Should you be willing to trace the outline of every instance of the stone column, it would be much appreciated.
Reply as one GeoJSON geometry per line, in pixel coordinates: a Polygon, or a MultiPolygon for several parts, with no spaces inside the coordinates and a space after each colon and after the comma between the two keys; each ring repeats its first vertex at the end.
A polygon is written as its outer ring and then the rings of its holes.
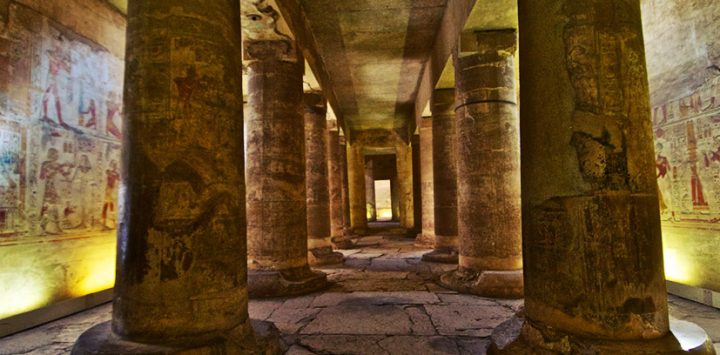
{"type": "Polygon", "coordinates": [[[308,258],[310,265],[315,266],[342,263],[345,257],[340,253],[333,252],[331,241],[330,200],[330,192],[328,175],[327,136],[327,111],[325,98],[318,92],[304,93],[305,143],[307,220],[308,258]]]}
{"type": "Polygon", "coordinates": [[[90,354],[263,353],[280,351],[263,349],[269,345],[256,339],[248,315],[248,297],[246,273],[246,231],[243,165],[243,135],[240,10],[238,2],[187,0],[180,4],[167,1],[130,1],[128,9],[126,87],[124,101],[127,116],[123,155],[123,204],[118,232],[117,276],[112,320],[89,329],[77,340],[73,354],[90,354]]]}
{"type": "Polygon", "coordinates": [[[433,146],[434,205],[435,211],[435,243],[433,251],[423,256],[423,260],[433,262],[454,263],[458,262],[458,232],[457,209],[457,149],[455,99],[455,89],[436,89],[431,99],[433,146]]]}
{"type": "Polygon", "coordinates": [[[366,205],[367,217],[369,222],[377,221],[376,197],[375,193],[374,162],[371,157],[367,157],[365,161],[365,183],[366,205]]]}
{"type": "Polygon", "coordinates": [[[366,184],[365,175],[365,159],[362,149],[362,145],[357,143],[347,145],[347,163],[348,185],[349,192],[348,195],[350,210],[350,221],[352,232],[363,235],[367,231],[368,225],[366,206],[366,195],[365,188],[366,184]]]}
{"type": "Polygon", "coordinates": [[[397,191],[399,215],[399,220],[401,227],[409,232],[414,228],[413,195],[413,180],[412,157],[412,146],[403,142],[396,148],[396,168],[398,180],[397,183],[397,191]]]}
{"type": "Polygon", "coordinates": [[[410,236],[417,236],[422,230],[422,187],[421,178],[420,138],[419,134],[414,134],[411,141],[412,157],[412,195],[413,201],[412,205],[413,217],[413,225],[410,236]]]}
{"type": "Polygon", "coordinates": [[[390,180],[391,198],[392,222],[400,222],[400,206],[399,199],[400,201],[399,191],[398,176],[398,172],[396,168],[395,174],[390,180]]]}
{"type": "Polygon", "coordinates": [[[349,188],[348,163],[348,152],[346,138],[344,135],[340,135],[339,140],[341,176],[342,178],[342,201],[343,209],[343,235],[347,238],[353,234],[351,223],[349,188]]]}
{"type": "Polygon", "coordinates": [[[327,285],[326,274],[311,271],[308,265],[308,246],[306,222],[305,145],[304,131],[302,78],[304,70],[304,61],[291,54],[288,43],[283,41],[246,41],[245,54],[248,60],[249,80],[248,110],[246,127],[247,137],[247,189],[249,291],[252,298],[296,295],[319,290],[327,285]]]}
{"type": "Polygon", "coordinates": [[[476,52],[466,53],[470,48],[463,48],[463,54],[454,53],[457,105],[458,206],[459,268],[441,277],[441,285],[460,291],[488,297],[509,298],[521,298],[523,289],[521,223],[519,118],[515,85],[514,57],[517,46],[517,35],[514,29],[476,32],[476,52]]]}
{"type": "Polygon", "coordinates": [[[435,226],[434,207],[434,196],[432,148],[432,120],[428,118],[422,118],[420,128],[420,172],[422,200],[422,232],[416,239],[416,245],[424,247],[433,247],[435,238],[434,231],[435,226]]]}
{"type": "Polygon", "coordinates": [[[351,240],[345,236],[345,231],[344,227],[345,219],[345,205],[343,175],[345,155],[340,154],[344,151],[341,149],[339,132],[337,129],[327,130],[328,140],[328,173],[330,189],[330,210],[331,232],[331,242],[334,247],[340,249],[345,249],[352,248],[353,244],[351,240]]]}
{"type": "Polygon", "coordinates": [[[668,311],[648,91],[639,0],[534,0],[519,2],[521,78],[522,207],[526,322],[515,320],[500,326],[494,335],[492,349],[494,353],[516,354],[552,350],[559,353],[627,354],[714,353],[702,329],[682,321],[684,350],[669,331],[668,311]]]}

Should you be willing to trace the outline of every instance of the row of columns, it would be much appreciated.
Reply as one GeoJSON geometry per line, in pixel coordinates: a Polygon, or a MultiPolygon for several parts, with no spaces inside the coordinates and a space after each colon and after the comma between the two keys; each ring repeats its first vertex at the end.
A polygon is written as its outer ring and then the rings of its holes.
{"type": "MultiPolygon", "coordinates": [[[[427,259],[458,260],[460,269],[442,277],[447,285],[494,296],[517,295],[520,266],[524,269],[525,315],[496,328],[490,353],[715,353],[701,328],[684,325],[682,343],[670,332],[664,276],[639,0],[539,0],[519,2],[522,39],[520,147],[512,61],[515,33],[501,31],[480,33],[474,53],[455,53],[457,92],[437,92],[433,99],[434,230],[436,247],[427,259]],[[517,168],[520,150],[522,174],[520,202],[517,168]],[[524,252],[520,264],[520,239],[524,252]]],[[[307,193],[306,179],[323,179],[320,167],[307,173],[305,129],[311,131],[307,145],[319,143],[321,101],[302,93],[302,61],[283,40],[248,42],[250,89],[247,134],[248,167],[244,166],[239,2],[187,0],[181,2],[137,1],[129,2],[125,104],[128,119],[123,159],[124,205],[118,233],[118,267],[112,319],[83,333],[72,352],[76,354],[169,353],[217,353],[272,354],[281,351],[271,326],[248,318],[248,295],[296,294],[325,286],[326,275],[310,270],[307,252],[330,247],[333,228],[308,223],[308,214],[331,221],[323,192],[307,193]],[[204,83],[193,90],[179,90],[177,81],[192,71],[204,83]]],[[[341,190],[341,205],[365,204],[364,186],[364,162],[361,146],[347,145],[347,193],[341,190]]],[[[349,208],[342,228],[367,227],[365,219],[349,208]]],[[[313,146],[311,155],[327,149],[313,146]]]]}
{"type": "MultiPolygon", "coordinates": [[[[519,2],[521,34],[522,121],[519,114],[514,62],[518,36],[514,30],[477,31],[471,51],[466,47],[454,53],[456,89],[436,90],[431,101],[433,194],[424,193],[434,199],[434,250],[422,258],[431,261],[458,262],[458,269],[442,276],[439,283],[458,291],[492,297],[525,299],[525,312],[495,329],[490,354],[582,353],[715,353],[705,333],[697,326],[679,321],[675,328],[681,338],[670,332],[662,257],[662,244],[653,155],[652,136],[639,1],[569,1],[545,0],[519,2]]],[[[417,242],[429,239],[426,229],[417,242]]]]}

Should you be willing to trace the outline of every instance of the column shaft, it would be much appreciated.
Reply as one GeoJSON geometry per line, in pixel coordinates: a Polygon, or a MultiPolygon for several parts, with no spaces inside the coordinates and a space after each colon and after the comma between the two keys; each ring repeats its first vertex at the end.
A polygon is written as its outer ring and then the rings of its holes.
{"type": "Polygon", "coordinates": [[[366,184],[365,175],[365,160],[361,145],[357,143],[347,145],[347,169],[348,179],[350,215],[351,228],[355,233],[362,234],[366,232],[368,225],[366,206],[366,195],[365,188],[366,184]]]}
{"type": "Polygon", "coordinates": [[[166,1],[130,1],[128,10],[126,86],[124,102],[127,117],[123,156],[122,182],[123,206],[118,233],[117,276],[113,306],[112,330],[109,322],[93,327],[80,337],[73,350],[74,354],[173,353],[261,353],[254,338],[248,315],[246,248],[245,189],[243,173],[243,136],[240,9],[238,2],[189,0],[180,4],[166,1]]]}
{"type": "Polygon", "coordinates": [[[435,223],[435,240],[434,251],[423,256],[423,260],[430,261],[452,263],[456,263],[458,259],[457,252],[458,244],[457,197],[457,146],[455,102],[455,89],[439,89],[434,91],[431,99],[433,144],[433,164],[435,223]]]}
{"type": "Polygon", "coordinates": [[[327,138],[327,111],[325,99],[320,92],[304,93],[305,116],[306,188],[307,211],[308,255],[310,265],[314,266],[341,263],[344,258],[342,254],[333,252],[331,241],[330,198],[330,193],[328,173],[327,138]]]}
{"type": "Polygon", "coordinates": [[[432,150],[432,119],[422,118],[420,128],[420,172],[422,200],[422,232],[416,240],[417,244],[423,246],[433,246],[435,237],[434,195],[433,170],[432,150]]]}
{"type": "Polygon", "coordinates": [[[458,101],[457,116],[458,198],[459,269],[442,276],[441,283],[460,291],[491,297],[514,298],[522,297],[523,280],[522,276],[519,119],[516,101],[514,58],[517,37],[514,29],[477,32],[477,52],[472,53],[454,54],[455,73],[458,101]]]}
{"type": "Polygon", "coordinates": [[[340,156],[339,134],[338,130],[327,130],[328,142],[328,171],[330,198],[330,208],[331,236],[333,240],[344,237],[343,229],[344,217],[342,192],[343,188],[343,182],[342,171],[343,165],[341,159],[345,158],[340,156]]]}
{"type": "MultiPolygon", "coordinates": [[[[698,349],[681,349],[678,341],[668,334],[669,324],[650,113],[639,0],[535,0],[519,2],[521,79],[522,227],[523,238],[526,321],[519,341],[502,347],[504,354],[522,353],[515,346],[551,349],[564,353],[643,354],[654,353],[681,354],[698,349]],[[542,336],[551,330],[552,337],[542,336]]],[[[703,353],[714,353],[694,328],[688,335],[703,353]]]]}
{"type": "Polygon", "coordinates": [[[374,163],[371,157],[367,157],[365,161],[365,185],[366,205],[367,217],[368,221],[373,222],[377,220],[376,198],[375,189],[375,182],[374,163]]]}
{"type": "Polygon", "coordinates": [[[413,179],[412,184],[412,193],[413,201],[412,205],[413,215],[413,227],[411,231],[411,236],[419,236],[422,230],[422,222],[423,218],[422,211],[422,193],[421,170],[421,156],[420,137],[418,133],[412,136],[411,144],[412,152],[412,175],[413,179]]]}
{"type": "Polygon", "coordinates": [[[398,181],[397,185],[398,189],[398,199],[399,219],[401,227],[410,232],[414,227],[413,185],[412,145],[401,143],[396,150],[396,162],[398,181]]]}
{"type": "Polygon", "coordinates": [[[342,187],[343,233],[345,237],[346,237],[352,234],[350,204],[349,187],[348,164],[348,152],[346,138],[345,136],[340,136],[339,138],[341,174],[342,178],[342,187]]]}
{"type": "Polygon", "coordinates": [[[250,58],[248,108],[246,128],[248,140],[247,147],[247,198],[249,287],[251,296],[255,297],[289,295],[309,292],[324,286],[326,281],[324,274],[311,272],[308,265],[308,257],[305,161],[305,144],[304,131],[302,78],[304,69],[304,60],[291,57],[285,41],[248,41],[245,48],[246,56],[250,58]]]}

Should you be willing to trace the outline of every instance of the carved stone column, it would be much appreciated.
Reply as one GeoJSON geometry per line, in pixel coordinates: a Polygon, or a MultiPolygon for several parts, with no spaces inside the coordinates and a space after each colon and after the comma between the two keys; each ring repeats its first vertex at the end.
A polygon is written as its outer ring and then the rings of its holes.
{"type": "Polygon", "coordinates": [[[375,184],[374,163],[372,159],[365,159],[365,186],[366,204],[367,218],[369,222],[373,222],[377,221],[376,197],[375,190],[375,184]]]}
{"type": "Polygon", "coordinates": [[[434,231],[435,226],[434,205],[433,161],[432,158],[433,145],[432,140],[432,119],[422,118],[420,128],[420,171],[422,202],[422,232],[416,239],[416,244],[425,247],[433,247],[435,238],[434,231]]]}
{"type": "Polygon", "coordinates": [[[307,213],[308,253],[309,264],[315,266],[342,263],[345,257],[341,253],[333,252],[331,243],[330,198],[330,192],[328,175],[327,136],[327,111],[325,99],[320,92],[304,93],[305,125],[306,195],[307,205],[307,213]]]}
{"type": "Polygon", "coordinates": [[[340,158],[340,162],[342,181],[342,194],[343,216],[343,235],[347,238],[353,235],[351,224],[350,199],[349,194],[348,158],[347,140],[345,136],[341,134],[339,138],[340,158]]]}
{"type": "Polygon", "coordinates": [[[669,331],[668,313],[648,90],[639,0],[535,0],[519,2],[521,78],[522,209],[526,322],[515,319],[499,327],[493,338],[492,353],[519,354],[551,350],[558,353],[626,354],[651,354],[714,353],[703,330],[686,322],[678,322],[683,334],[683,347],[669,331]]]}
{"type": "Polygon", "coordinates": [[[395,174],[390,180],[391,201],[392,221],[395,222],[400,222],[400,192],[398,180],[398,173],[396,168],[395,174]]]}
{"type": "Polygon", "coordinates": [[[435,223],[435,243],[433,251],[423,256],[423,260],[432,262],[453,263],[458,262],[458,232],[457,209],[457,147],[455,101],[455,89],[439,89],[434,91],[431,101],[433,144],[433,164],[435,223]]]}
{"type": "Polygon", "coordinates": [[[366,194],[365,189],[366,185],[365,172],[365,160],[361,143],[347,144],[347,169],[349,194],[348,194],[350,210],[350,219],[352,232],[358,234],[363,234],[367,231],[368,225],[366,206],[366,194]]]}
{"type": "Polygon", "coordinates": [[[412,175],[413,179],[412,184],[412,196],[413,200],[412,205],[413,217],[413,226],[410,232],[409,236],[418,236],[422,230],[422,193],[421,170],[420,163],[421,165],[420,151],[421,151],[419,134],[414,134],[411,139],[412,157],[412,175]]]}
{"type": "Polygon", "coordinates": [[[346,198],[343,197],[345,186],[343,183],[344,175],[345,159],[345,155],[341,155],[344,151],[341,147],[340,142],[339,129],[332,129],[327,131],[328,139],[328,163],[329,161],[328,173],[330,189],[330,209],[331,231],[331,242],[334,247],[340,249],[345,249],[353,247],[352,241],[345,236],[345,227],[344,229],[346,207],[344,203],[346,198]]]}
{"type": "Polygon", "coordinates": [[[128,11],[126,86],[124,104],[127,116],[123,155],[123,207],[118,233],[117,277],[112,321],[95,326],[80,336],[73,350],[73,354],[115,354],[238,353],[263,354],[280,351],[279,347],[270,348],[255,336],[248,315],[248,297],[246,277],[245,188],[243,173],[243,135],[240,10],[238,2],[187,0],[180,4],[166,1],[130,1],[128,11]]]}
{"type": "Polygon", "coordinates": [[[413,194],[413,180],[412,157],[412,145],[403,143],[396,147],[396,167],[398,180],[397,181],[397,195],[399,215],[399,221],[402,228],[409,232],[413,231],[414,225],[413,194]]]}
{"type": "Polygon", "coordinates": [[[306,223],[305,144],[304,132],[302,79],[304,68],[304,60],[291,55],[287,41],[246,41],[245,51],[249,72],[249,86],[247,124],[247,189],[249,291],[252,297],[267,297],[296,295],[315,291],[327,285],[325,273],[311,271],[308,265],[308,247],[306,223]]]}
{"type": "Polygon", "coordinates": [[[457,96],[458,216],[459,254],[459,268],[440,277],[444,286],[460,291],[488,297],[511,298],[521,298],[523,289],[521,224],[519,119],[515,86],[514,58],[517,45],[517,35],[514,29],[476,32],[476,48],[463,48],[463,53],[454,52],[454,59],[457,96]],[[475,53],[465,53],[470,49],[476,49],[475,53]]]}

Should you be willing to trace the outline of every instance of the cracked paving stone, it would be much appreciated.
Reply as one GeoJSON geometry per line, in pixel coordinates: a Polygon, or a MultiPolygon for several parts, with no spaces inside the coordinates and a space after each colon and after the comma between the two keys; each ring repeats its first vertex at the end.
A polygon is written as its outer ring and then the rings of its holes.
{"type": "Polygon", "coordinates": [[[363,336],[341,335],[311,335],[299,339],[300,345],[314,352],[326,354],[376,354],[380,355],[389,353],[379,346],[378,342],[386,338],[383,336],[363,336]]]}
{"type": "Polygon", "coordinates": [[[389,353],[393,355],[408,355],[431,354],[444,354],[453,355],[460,354],[457,344],[452,340],[446,337],[437,336],[427,337],[405,336],[392,336],[381,340],[378,344],[389,353]]]}
{"type": "Polygon", "coordinates": [[[455,341],[458,346],[461,355],[484,355],[487,353],[487,349],[490,344],[490,339],[488,338],[456,337],[455,341]]]}
{"type": "Polygon", "coordinates": [[[512,311],[500,306],[456,304],[447,305],[426,305],[425,307],[440,335],[455,335],[479,337],[486,337],[491,335],[493,328],[514,316],[512,311]]]}
{"type": "Polygon", "coordinates": [[[485,298],[477,296],[464,294],[437,294],[443,304],[454,304],[477,305],[492,306],[496,306],[499,304],[494,300],[489,298],[485,298]]]}
{"type": "Polygon", "coordinates": [[[338,306],[324,309],[306,326],[300,330],[300,334],[330,334],[369,335],[410,335],[412,330],[412,323],[409,316],[400,306],[392,305],[340,305],[338,306]]]}
{"type": "Polygon", "coordinates": [[[275,300],[249,300],[249,314],[251,319],[265,320],[277,309],[283,304],[283,301],[275,300]]]}
{"type": "Polygon", "coordinates": [[[436,335],[437,333],[428,314],[426,313],[424,308],[420,306],[410,306],[405,308],[405,310],[408,314],[412,323],[411,330],[413,335],[436,335]]]}
{"type": "Polygon", "coordinates": [[[301,308],[285,308],[281,307],[272,314],[268,320],[274,323],[279,330],[283,333],[297,333],[302,328],[312,321],[320,311],[320,309],[301,308]]]}
{"type": "Polygon", "coordinates": [[[342,293],[327,293],[317,296],[310,307],[327,307],[341,305],[373,305],[396,304],[435,304],[440,302],[440,299],[433,293],[414,291],[408,292],[364,292],[342,293]]]}
{"type": "Polygon", "coordinates": [[[292,345],[287,351],[284,355],[314,355],[317,353],[312,352],[305,348],[301,346],[297,345],[292,345]]]}

